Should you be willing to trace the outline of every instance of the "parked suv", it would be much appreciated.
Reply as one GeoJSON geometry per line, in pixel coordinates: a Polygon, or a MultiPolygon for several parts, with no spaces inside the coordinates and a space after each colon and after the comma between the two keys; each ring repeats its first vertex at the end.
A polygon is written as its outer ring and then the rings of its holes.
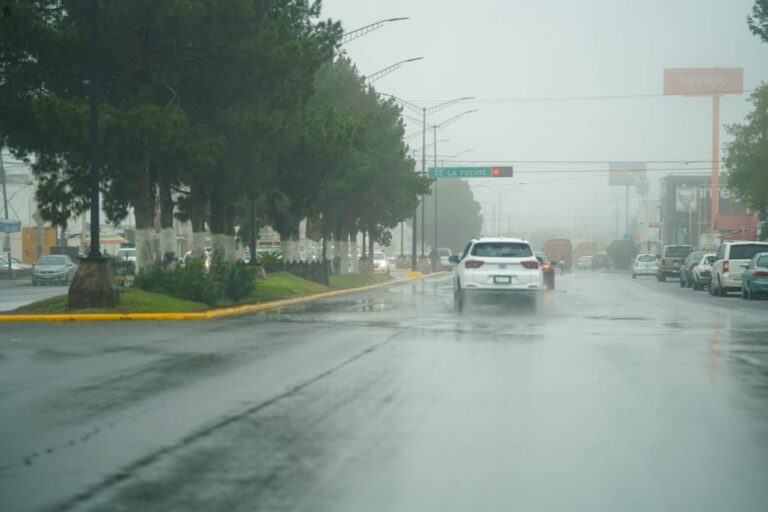
{"type": "Polygon", "coordinates": [[[479,238],[471,241],[466,247],[461,257],[451,255],[451,261],[458,264],[454,276],[454,305],[457,312],[463,311],[467,298],[491,298],[498,299],[519,296],[527,298],[536,306],[541,302],[544,288],[544,281],[542,269],[529,243],[525,240],[514,238],[479,238]]]}
{"type": "Polygon", "coordinates": [[[753,241],[725,241],[720,246],[716,254],[715,261],[712,266],[711,279],[709,290],[710,295],[725,296],[729,292],[741,291],[742,283],[742,274],[752,258],[759,252],[768,252],[768,243],[753,241]]]}
{"type": "Polygon", "coordinates": [[[657,280],[665,282],[667,277],[680,277],[680,266],[684,260],[694,249],[692,245],[665,245],[660,255],[657,270],[657,280]]]}

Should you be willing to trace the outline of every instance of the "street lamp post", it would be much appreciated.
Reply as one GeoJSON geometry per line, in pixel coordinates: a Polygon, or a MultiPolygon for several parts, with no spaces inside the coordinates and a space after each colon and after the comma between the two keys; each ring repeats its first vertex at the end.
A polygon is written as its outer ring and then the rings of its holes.
{"type": "Polygon", "coordinates": [[[399,17],[397,18],[392,18],[381,20],[376,22],[343,34],[341,41],[342,46],[351,41],[377,29],[387,23],[410,19],[407,17],[399,17]]]}
{"type": "Polygon", "coordinates": [[[99,102],[99,64],[98,60],[99,36],[99,0],[90,0],[89,7],[89,65],[90,99],[90,193],[91,204],[90,213],[91,227],[90,231],[91,237],[90,251],[87,257],[81,259],[74,278],[69,289],[68,304],[70,309],[95,308],[112,308],[119,304],[119,296],[108,259],[102,257],[100,250],[100,221],[98,152],[99,142],[98,134],[99,120],[98,110],[99,102]]]}
{"type": "MultiPolygon", "coordinates": [[[[421,125],[422,123],[422,176],[426,176],[426,128],[427,130],[426,118],[428,114],[432,114],[461,101],[471,100],[475,97],[462,97],[443,102],[428,108],[426,107],[419,107],[416,105],[391,94],[380,93],[394,99],[404,106],[422,114],[421,125]]],[[[418,212],[418,205],[413,214],[413,230],[411,271],[416,271],[418,267],[416,254],[417,250],[417,244],[416,240],[417,234],[418,212]]],[[[422,236],[421,252],[422,258],[424,255],[424,198],[423,194],[421,199],[422,209],[422,226],[421,230],[422,236]]]]}

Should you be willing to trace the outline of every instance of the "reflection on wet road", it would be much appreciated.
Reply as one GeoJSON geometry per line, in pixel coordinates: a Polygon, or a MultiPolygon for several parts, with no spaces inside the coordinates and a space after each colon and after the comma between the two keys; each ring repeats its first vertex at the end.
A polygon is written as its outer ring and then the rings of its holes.
{"type": "Polygon", "coordinates": [[[768,300],[742,307],[703,295],[683,295],[669,283],[637,282],[617,274],[584,273],[563,276],[537,313],[521,304],[476,305],[463,315],[453,314],[450,277],[430,279],[357,295],[306,304],[261,315],[205,323],[32,326],[5,326],[0,345],[0,495],[15,511],[55,506],[65,510],[286,510],[331,511],[600,510],[764,511],[768,494],[768,300]]]}

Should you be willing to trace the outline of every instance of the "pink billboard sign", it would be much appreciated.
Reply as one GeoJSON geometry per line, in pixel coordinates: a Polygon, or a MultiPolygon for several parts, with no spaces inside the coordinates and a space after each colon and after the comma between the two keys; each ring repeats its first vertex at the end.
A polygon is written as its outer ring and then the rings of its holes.
{"type": "Polygon", "coordinates": [[[673,68],[664,70],[664,95],[712,95],[743,92],[743,68],[673,68]]]}

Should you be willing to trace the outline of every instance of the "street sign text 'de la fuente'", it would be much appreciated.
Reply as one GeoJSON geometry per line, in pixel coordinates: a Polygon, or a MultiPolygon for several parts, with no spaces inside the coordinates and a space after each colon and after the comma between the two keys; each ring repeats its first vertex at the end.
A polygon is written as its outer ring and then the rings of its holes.
{"type": "Polygon", "coordinates": [[[429,177],[438,179],[449,178],[490,178],[513,177],[513,166],[464,166],[462,167],[429,167],[428,172],[429,177]]]}

